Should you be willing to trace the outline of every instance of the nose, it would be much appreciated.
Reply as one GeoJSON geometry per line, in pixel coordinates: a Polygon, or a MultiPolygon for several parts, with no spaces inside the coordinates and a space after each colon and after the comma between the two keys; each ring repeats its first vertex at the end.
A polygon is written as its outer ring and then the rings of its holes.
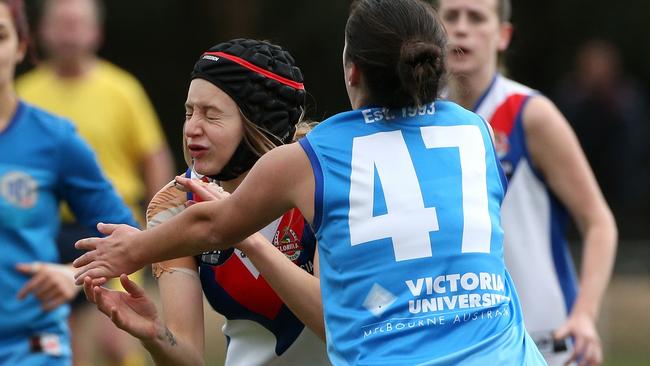
{"type": "Polygon", "coordinates": [[[202,134],[203,132],[201,125],[197,116],[197,113],[193,113],[189,118],[187,118],[184,124],[184,132],[185,136],[189,138],[192,137],[196,137],[202,134]]]}
{"type": "Polygon", "coordinates": [[[463,13],[462,13],[458,15],[458,16],[449,28],[450,28],[450,33],[457,37],[459,36],[463,36],[467,35],[468,29],[469,24],[467,14],[463,13]]]}

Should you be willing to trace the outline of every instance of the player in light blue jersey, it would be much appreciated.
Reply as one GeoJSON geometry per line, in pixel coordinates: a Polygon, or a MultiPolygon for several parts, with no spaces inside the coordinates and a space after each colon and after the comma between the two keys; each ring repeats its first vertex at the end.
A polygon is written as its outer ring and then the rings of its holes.
{"type": "Polygon", "coordinates": [[[61,199],[67,201],[81,222],[92,230],[99,221],[121,222],[135,225],[135,220],[100,171],[91,150],[78,136],[70,123],[18,100],[13,89],[14,66],[23,58],[26,49],[27,29],[22,0],[1,0],[0,5],[0,243],[2,250],[0,261],[0,365],[34,366],[71,365],[70,343],[67,325],[69,309],[65,303],[77,293],[72,276],[72,267],[58,264],[59,256],[55,242],[59,225],[58,210],[61,199]]]}
{"type": "MultiPolygon", "coordinates": [[[[330,360],[335,365],[542,365],[546,364],[525,331],[519,301],[503,261],[503,236],[499,213],[505,184],[485,120],[451,102],[435,102],[444,70],[446,33],[431,6],[420,0],[361,0],[354,3],[346,28],[346,44],[343,55],[347,91],[353,110],[329,118],[298,143],[277,148],[263,156],[230,198],[193,205],[174,218],[146,232],[136,232],[123,226],[108,225],[101,228],[110,237],[79,240],[76,247],[91,250],[74,263],[81,268],[76,277],[87,285],[101,283],[103,278],[129,273],[152,261],[195,253],[211,248],[226,248],[254,232],[290,207],[298,207],[317,233],[319,256],[313,272],[319,274],[324,326],[330,360]]],[[[290,276],[285,262],[256,245],[237,246],[253,261],[264,257],[269,266],[257,266],[286,302],[307,325],[319,330],[320,302],[313,302],[315,287],[301,276],[290,276]]],[[[178,177],[178,181],[195,190],[201,189],[194,183],[178,177]]]]}

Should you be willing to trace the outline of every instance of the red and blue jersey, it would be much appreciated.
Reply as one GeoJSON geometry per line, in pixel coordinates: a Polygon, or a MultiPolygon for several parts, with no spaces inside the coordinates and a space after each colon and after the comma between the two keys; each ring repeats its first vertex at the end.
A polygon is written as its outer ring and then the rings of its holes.
{"type": "MultiPolygon", "coordinates": [[[[328,365],[325,344],[294,315],[275,292],[243,252],[232,248],[225,251],[205,253],[197,257],[199,265],[199,275],[204,293],[212,308],[226,318],[223,331],[228,340],[226,360],[226,365],[328,365]]],[[[316,240],[311,228],[298,209],[292,209],[260,231],[273,245],[293,262],[309,273],[313,273],[313,262],[316,245],[316,240]]],[[[190,192],[186,198],[196,200],[190,192]]]]}
{"type": "Polygon", "coordinates": [[[502,207],[502,223],[505,233],[504,251],[506,263],[515,283],[523,309],[526,326],[534,339],[538,334],[547,335],[565,321],[577,294],[577,283],[575,273],[564,235],[568,215],[565,209],[549,189],[544,178],[531,162],[522,116],[527,101],[539,92],[497,74],[473,110],[488,121],[494,129],[496,150],[509,181],[508,188],[502,207]]]}

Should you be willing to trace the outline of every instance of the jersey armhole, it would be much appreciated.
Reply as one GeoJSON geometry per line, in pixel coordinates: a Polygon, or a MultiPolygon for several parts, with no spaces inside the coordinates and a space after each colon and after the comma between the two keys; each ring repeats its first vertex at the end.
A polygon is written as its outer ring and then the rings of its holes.
{"type": "Polygon", "coordinates": [[[503,170],[500,160],[497,155],[495,146],[494,145],[494,139],[490,136],[489,132],[491,127],[489,124],[482,116],[478,115],[488,132],[488,136],[490,137],[490,142],[492,149],[492,157],[497,169],[499,177],[499,181],[501,185],[502,193],[504,197],[507,190],[508,185],[508,181],[506,176],[503,170]]]}
{"type": "Polygon", "coordinates": [[[323,206],[323,173],[321,165],[317,155],[313,148],[306,137],[304,137],[298,141],[305,152],[310,162],[313,172],[315,185],[314,198],[314,210],[312,226],[314,233],[318,233],[322,222],[323,206]]]}

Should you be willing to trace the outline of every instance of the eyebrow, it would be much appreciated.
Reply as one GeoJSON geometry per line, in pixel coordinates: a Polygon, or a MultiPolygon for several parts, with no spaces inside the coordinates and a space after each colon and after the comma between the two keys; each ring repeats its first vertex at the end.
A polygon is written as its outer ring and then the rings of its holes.
{"type": "MultiPolygon", "coordinates": [[[[210,105],[204,106],[206,110],[213,110],[219,113],[224,113],[222,109],[215,105],[211,104],[210,105]]],[[[194,105],[186,102],[185,105],[185,109],[193,109],[195,108],[194,105]]]]}

